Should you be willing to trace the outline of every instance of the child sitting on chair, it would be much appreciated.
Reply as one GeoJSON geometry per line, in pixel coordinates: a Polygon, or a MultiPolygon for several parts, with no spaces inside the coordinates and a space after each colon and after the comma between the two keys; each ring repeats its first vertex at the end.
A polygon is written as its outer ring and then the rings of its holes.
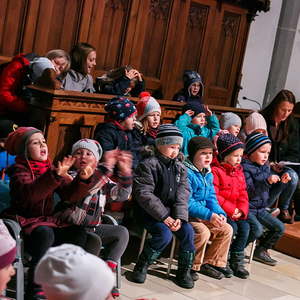
{"type": "Polygon", "coordinates": [[[188,169],[188,178],[191,190],[189,201],[189,214],[190,220],[195,232],[195,239],[194,241],[196,250],[195,259],[192,271],[192,275],[195,281],[198,277],[198,272],[216,279],[220,279],[232,276],[232,270],[225,265],[227,265],[228,253],[232,237],[232,227],[226,223],[226,214],[217,201],[213,183],[213,176],[211,172],[210,165],[212,161],[214,147],[212,143],[209,139],[202,137],[195,137],[190,140],[188,147],[188,157],[185,163],[188,169]],[[211,241],[211,245],[207,248],[208,241],[211,241]]]}
{"type": "Polygon", "coordinates": [[[160,126],[155,142],[157,147],[150,152],[148,157],[141,161],[136,170],[133,187],[133,197],[138,203],[145,227],[152,237],[146,244],[135,266],[133,273],[133,281],[139,283],[144,283],[146,277],[148,266],[154,262],[172,239],[172,233],[176,236],[180,242],[180,248],[178,262],[178,269],[176,275],[176,283],[183,288],[193,288],[194,284],[190,271],[194,258],[194,235],[192,227],[188,222],[188,204],[189,190],[186,169],[180,159],[179,152],[183,138],[178,128],[170,124],[165,124],[160,126]]]}
{"type": "Polygon", "coordinates": [[[15,273],[14,267],[12,265],[15,259],[16,255],[16,242],[10,235],[8,230],[2,220],[0,218],[0,300],[6,300],[7,298],[1,296],[3,291],[6,289],[7,284],[15,273]]]}
{"type": "Polygon", "coordinates": [[[249,208],[248,221],[253,229],[250,231],[249,240],[255,240],[263,234],[264,227],[266,227],[268,231],[259,240],[259,244],[255,250],[253,259],[272,266],[276,265],[277,261],[272,258],[267,250],[271,249],[284,233],[284,224],[278,219],[272,216],[266,209],[269,204],[270,190],[271,186],[279,181],[286,183],[291,180],[291,179],[288,173],[284,173],[280,178],[278,175],[272,174],[268,160],[271,149],[271,141],[268,136],[266,136],[261,133],[254,132],[247,137],[245,153],[248,155],[247,159],[244,159],[242,163],[246,180],[249,202],[249,208]]]}
{"type": "MultiPolygon", "coordinates": [[[[69,195],[65,195],[63,206],[67,207],[61,215],[62,220],[76,225],[83,226],[99,235],[105,248],[106,260],[109,267],[115,272],[117,267],[117,263],[123,254],[127,246],[129,238],[128,230],[122,226],[117,226],[106,224],[101,224],[101,217],[104,211],[104,208],[107,201],[127,201],[131,193],[132,173],[132,163],[131,154],[125,151],[115,150],[108,151],[104,153],[103,163],[98,168],[98,164],[103,152],[101,146],[97,141],[89,139],[81,139],[72,146],[72,154],[75,159],[73,167],[77,171],[69,173],[75,176],[79,174],[80,178],[88,184],[89,188],[87,192],[81,194],[79,201],[73,201],[69,195]],[[118,184],[109,179],[116,164],[118,167],[118,184]]],[[[115,287],[112,292],[113,297],[119,297],[119,291],[115,287]]]]}
{"type": "Polygon", "coordinates": [[[218,118],[209,110],[208,106],[204,106],[197,101],[193,101],[184,106],[183,109],[184,112],[174,124],[179,128],[183,135],[183,142],[182,151],[186,157],[188,154],[188,143],[193,137],[200,136],[209,138],[211,141],[220,130],[218,118]]]}

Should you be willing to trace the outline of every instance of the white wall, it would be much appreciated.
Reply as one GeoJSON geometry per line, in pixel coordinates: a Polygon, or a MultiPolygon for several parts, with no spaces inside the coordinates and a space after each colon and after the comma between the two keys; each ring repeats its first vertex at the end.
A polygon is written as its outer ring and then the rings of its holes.
{"type": "MultiPolygon", "coordinates": [[[[251,24],[242,71],[242,76],[243,74],[241,85],[243,88],[239,93],[238,100],[240,104],[238,107],[254,109],[256,110],[260,107],[256,104],[242,99],[243,96],[256,100],[262,104],[269,73],[275,39],[280,13],[282,2],[282,0],[271,0],[271,7],[270,11],[266,13],[262,12],[256,17],[255,21],[251,24]]],[[[295,52],[298,54],[294,56],[300,61],[300,35],[298,32],[298,47],[295,52]]],[[[300,81],[297,85],[300,93],[300,81]]],[[[299,70],[299,74],[300,76],[300,64],[298,64],[299,70]]],[[[296,81],[299,77],[295,78],[292,76],[296,81]]]]}
{"type": "Polygon", "coordinates": [[[299,17],[297,28],[295,35],[295,39],[293,48],[290,61],[285,88],[291,90],[295,95],[298,103],[299,100],[300,102],[300,19],[299,17]]]}

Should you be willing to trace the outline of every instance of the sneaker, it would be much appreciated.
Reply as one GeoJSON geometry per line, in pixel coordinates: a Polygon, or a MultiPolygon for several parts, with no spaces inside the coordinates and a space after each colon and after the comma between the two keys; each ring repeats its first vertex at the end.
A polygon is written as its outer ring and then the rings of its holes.
{"type": "Polygon", "coordinates": [[[113,287],[112,291],[111,292],[111,296],[114,298],[118,298],[120,295],[119,289],[117,287],[113,287]]]}
{"type": "Polygon", "coordinates": [[[201,265],[199,273],[200,273],[207,276],[212,277],[212,278],[220,280],[220,279],[224,278],[224,274],[214,268],[212,265],[208,264],[205,264],[201,265]]]}
{"type": "Polygon", "coordinates": [[[199,275],[197,273],[197,271],[196,271],[192,269],[191,269],[190,273],[193,280],[193,281],[197,281],[199,279],[199,275]]]}
{"type": "Polygon", "coordinates": [[[233,272],[231,268],[227,265],[228,266],[224,267],[211,266],[215,269],[223,274],[225,274],[223,275],[227,278],[231,278],[233,276],[233,272]]]}
{"type": "Polygon", "coordinates": [[[260,262],[271,266],[275,266],[277,262],[277,261],[271,258],[266,249],[265,249],[261,247],[257,247],[254,252],[254,254],[253,259],[260,262]]]}

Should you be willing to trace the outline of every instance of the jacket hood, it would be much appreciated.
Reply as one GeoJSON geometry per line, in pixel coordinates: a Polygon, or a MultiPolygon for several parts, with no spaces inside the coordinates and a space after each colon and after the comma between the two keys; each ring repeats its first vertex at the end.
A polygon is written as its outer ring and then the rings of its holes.
{"type": "MultiPolygon", "coordinates": [[[[199,172],[203,173],[203,172],[200,171],[189,159],[190,158],[186,158],[183,163],[184,163],[185,166],[193,171],[198,172],[199,174],[199,172]]],[[[211,173],[211,168],[207,168],[209,169],[204,169],[204,173],[206,176],[206,174],[211,173]]]]}
{"type": "Polygon", "coordinates": [[[191,96],[190,92],[190,88],[193,83],[198,82],[200,83],[201,87],[197,96],[202,96],[203,98],[204,92],[204,85],[201,76],[195,71],[185,71],[183,77],[184,86],[184,90],[188,93],[189,96],[191,96]]]}
{"type": "Polygon", "coordinates": [[[238,171],[242,170],[242,168],[241,164],[236,165],[238,166],[233,166],[227,163],[220,163],[217,159],[215,162],[214,160],[213,166],[220,168],[221,168],[227,172],[225,173],[230,173],[234,171],[238,171]]]}

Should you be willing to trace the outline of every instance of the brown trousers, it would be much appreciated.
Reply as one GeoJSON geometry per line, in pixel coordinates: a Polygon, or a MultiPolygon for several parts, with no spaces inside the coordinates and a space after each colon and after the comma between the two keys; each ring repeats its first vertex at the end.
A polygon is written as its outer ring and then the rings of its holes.
{"type": "Polygon", "coordinates": [[[225,267],[227,263],[229,249],[230,247],[233,231],[231,226],[226,223],[221,227],[217,227],[208,221],[203,220],[195,218],[191,218],[190,222],[193,227],[195,234],[194,239],[194,243],[196,251],[195,254],[195,258],[193,266],[193,270],[199,271],[202,264],[209,264],[220,267],[225,267]],[[211,244],[207,245],[210,240],[211,244]]]}

